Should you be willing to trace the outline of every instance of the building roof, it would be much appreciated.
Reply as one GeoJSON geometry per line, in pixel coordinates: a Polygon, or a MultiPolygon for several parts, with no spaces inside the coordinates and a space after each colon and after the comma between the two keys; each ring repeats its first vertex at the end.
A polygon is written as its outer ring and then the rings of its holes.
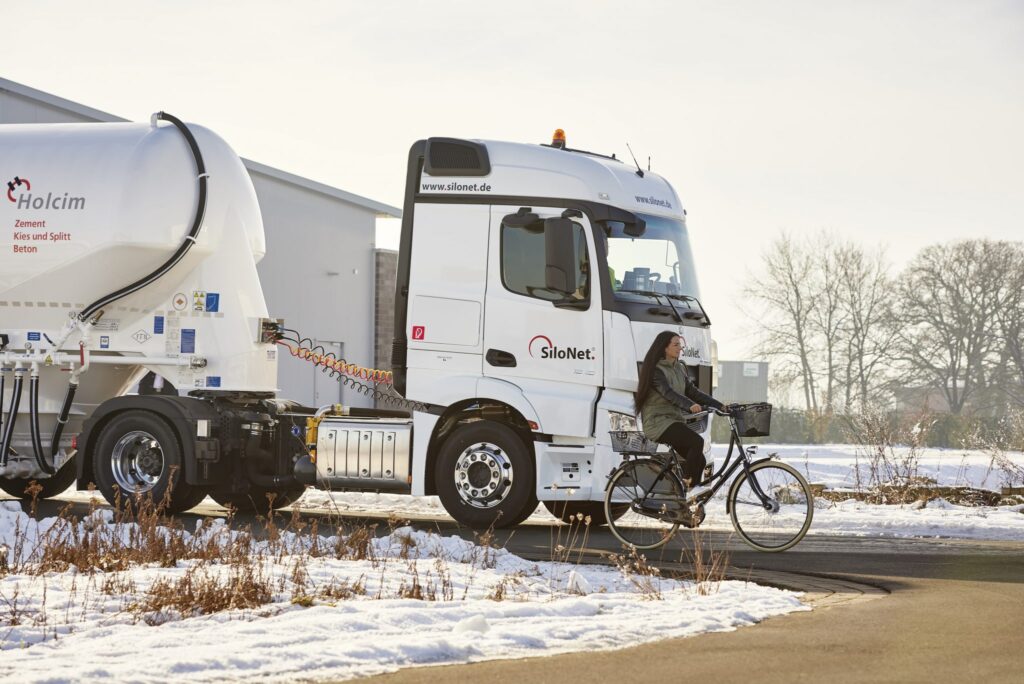
{"type": "MultiPolygon", "coordinates": [[[[325,195],[374,212],[379,217],[389,217],[400,218],[402,214],[401,209],[257,162],[243,158],[242,161],[250,172],[255,173],[325,195]]],[[[62,98],[0,77],[0,92],[8,92],[23,98],[76,115],[86,120],[100,122],[127,122],[127,119],[62,98]]]]}

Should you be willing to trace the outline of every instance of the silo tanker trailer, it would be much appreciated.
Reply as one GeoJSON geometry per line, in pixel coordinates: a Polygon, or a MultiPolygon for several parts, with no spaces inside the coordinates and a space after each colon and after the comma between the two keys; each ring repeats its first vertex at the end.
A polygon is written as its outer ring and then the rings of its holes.
{"type": "Polygon", "coordinates": [[[208,130],[160,112],[148,123],[0,125],[0,224],[0,488],[19,498],[56,496],[71,485],[96,487],[109,502],[132,506],[142,494],[173,511],[188,510],[206,496],[248,511],[288,505],[307,487],[438,496],[455,519],[474,527],[517,524],[541,502],[563,517],[583,511],[600,522],[605,481],[620,457],[611,448],[608,430],[635,427],[633,399],[639,360],[658,331],[672,328],[684,337],[683,359],[700,387],[711,390],[711,323],[701,307],[681,202],[667,180],[609,157],[568,149],[561,137],[548,146],[441,138],[418,141],[410,150],[398,269],[392,372],[367,371],[319,351],[268,313],[255,266],[266,250],[256,195],[243,163],[224,141],[208,130]],[[302,406],[276,396],[278,353],[292,353],[341,378],[353,374],[383,397],[400,397],[405,410],[302,406]]]}

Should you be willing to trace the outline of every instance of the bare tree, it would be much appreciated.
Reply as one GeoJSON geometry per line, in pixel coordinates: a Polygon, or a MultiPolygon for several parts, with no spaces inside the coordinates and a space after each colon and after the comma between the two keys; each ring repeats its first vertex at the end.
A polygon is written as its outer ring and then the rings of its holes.
{"type": "Polygon", "coordinates": [[[809,312],[809,321],[818,343],[822,356],[824,380],[823,407],[827,413],[833,413],[836,402],[836,393],[840,382],[839,368],[845,365],[841,359],[843,343],[848,315],[843,303],[843,283],[842,260],[844,249],[831,234],[822,233],[808,245],[809,253],[816,256],[811,281],[814,303],[809,312]]]}
{"type": "Polygon", "coordinates": [[[776,360],[784,373],[787,366],[795,367],[801,382],[807,410],[818,411],[818,401],[812,356],[815,348],[812,318],[816,302],[814,290],[815,257],[811,251],[785,233],[772,243],[762,257],[763,273],[753,278],[745,291],[748,300],[760,303],[764,308],[757,316],[762,332],[759,348],[762,353],[776,360]]]}
{"type": "Polygon", "coordinates": [[[858,245],[847,243],[837,249],[837,263],[840,276],[840,295],[845,327],[845,404],[848,411],[853,409],[855,397],[860,411],[866,411],[878,389],[888,381],[890,355],[895,333],[891,311],[892,290],[893,286],[885,253],[882,248],[870,254],[858,245]]]}
{"type": "Polygon", "coordinates": [[[999,390],[1011,405],[1024,406],[1024,243],[1008,243],[1007,248],[1009,252],[1005,271],[1003,275],[1003,299],[996,313],[996,333],[1000,346],[1000,361],[998,374],[999,390]]]}
{"type": "Polygon", "coordinates": [[[926,248],[917,255],[901,276],[898,287],[899,353],[911,376],[942,393],[953,413],[961,414],[968,399],[986,384],[993,356],[998,347],[997,318],[1006,298],[1004,274],[1012,264],[1012,243],[983,240],[972,240],[926,248]]]}

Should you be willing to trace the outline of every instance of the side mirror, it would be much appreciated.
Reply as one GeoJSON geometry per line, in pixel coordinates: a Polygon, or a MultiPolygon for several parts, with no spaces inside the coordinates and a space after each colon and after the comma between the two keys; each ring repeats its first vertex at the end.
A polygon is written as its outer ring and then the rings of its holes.
{"type": "Polygon", "coordinates": [[[567,296],[576,290],[575,274],[576,270],[576,260],[574,238],[574,222],[567,218],[549,218],[544,221],[545,237],[545,256],[546,260],[545,277],[545,288],[567,296]]]}

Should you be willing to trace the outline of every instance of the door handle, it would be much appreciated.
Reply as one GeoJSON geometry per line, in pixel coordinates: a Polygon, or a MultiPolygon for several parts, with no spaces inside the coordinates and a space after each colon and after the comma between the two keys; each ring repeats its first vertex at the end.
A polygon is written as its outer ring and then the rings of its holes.
{"type": "Polygon", "coordinates": [[[485,359],[490,365],[498,367],[517,367],[517,362],[515,356],[508,352],[494,349],[490,349],[486,352],[485,359]]]}

